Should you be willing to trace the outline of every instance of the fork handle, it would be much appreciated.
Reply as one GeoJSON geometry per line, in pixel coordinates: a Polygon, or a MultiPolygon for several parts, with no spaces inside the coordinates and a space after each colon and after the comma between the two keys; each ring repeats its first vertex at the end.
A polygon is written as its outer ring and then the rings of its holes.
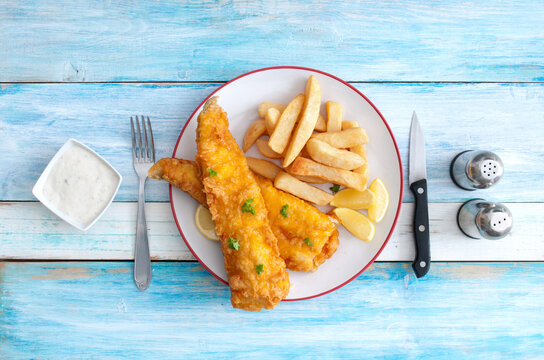
{"type": "Polygon", "coordinates": [[[146,290],[151,280],[151,264],[146,221],[145,212],[145,186],[146,178],[139,180],[139,188],[138,205],[137,222],[134,261],[134,280],[139,290],[146,290]]]}

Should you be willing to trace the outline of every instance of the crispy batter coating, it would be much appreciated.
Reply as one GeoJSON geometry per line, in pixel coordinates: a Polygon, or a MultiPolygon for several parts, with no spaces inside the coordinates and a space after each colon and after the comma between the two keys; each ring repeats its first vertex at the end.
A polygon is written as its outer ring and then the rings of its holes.
{"type": "Polygon", "coordinates": [[[299,271],[315,271],[324,261],[332,256],[338,247],[338,232],[329,217],[314,206],[305,201],[274,187],[271,181],[255,174],[256,180],[260,187],[269,213],[269,219],[272,229],[278,240],[278,244],[281,256],[286,263],[288,269],[299,271]],[[287,217],[282,216],[282,208],[287,205],[286,211],[287,217]]]}
{"type": "Polygon", "coordinates": [[[181,189],[186,192],[199,202],[206,205],[206,197],[204,193],[204,189],[201,181],[199,169],[195,162],[187,160],[171,158],[163,158],[153,165],[148,172],[148,176],[151,178],[161,180],[165,180],[174,186],[181,189]]]}
{"type": "MultiPolygon", "coordinates": [[[[314,206],[307,202],[283,191],[275,188],[270,180],[254,175],[263,195],[268,212],[268,216],[271,228],[278,241],[280,255],[284,260],[288,269],[299,271],[315,271],[324,261],[332,256],[338,247],[338,232],[335,224],[331,221],[329,216],[324,214],[314,206]],[[284,205],[288,205],[287,210],[288,217],[284,218],[281,214],[281,209],[284,205]],[[310,247],[303,241],[308,237],[314,245],[310,247]]],[[[162,159],[151,168],[158,179],[162,179],[187,192],[198,201],[207,206],[206,198],[200,178],[193,175],[200,173],[195,162],[179,159],[162,159]],[[167,163],[171,165],[169,172],[170,177],[160,176],[167,173],[152,169],[162,163],[167,163]],[[178,184],[184,184],[184,189],[178,184]],[[167,162],[163,160],[172,160],[167,162]]]]}
{"type": "Polygon", "coordinates": [[[271,309],[287,296],[290,285],[284,262],[279,255],[277,240],[270,227],[267,210],[260,189],[248,167],[243,153],[234,139],[228,128],[227,114],[217,105],[217,97],[208,100],[198,118],[197,137],[197,153],[196,160],[202,171],[202,180],[208,206],[216,226],[216,232],[220,239],[231,291],[231,303],[236,308],[252,311],[259,311],[263,308],[271,309]],[[237,250],[229,246],[229,239],[236,241],[241,245],[237,250]]]}

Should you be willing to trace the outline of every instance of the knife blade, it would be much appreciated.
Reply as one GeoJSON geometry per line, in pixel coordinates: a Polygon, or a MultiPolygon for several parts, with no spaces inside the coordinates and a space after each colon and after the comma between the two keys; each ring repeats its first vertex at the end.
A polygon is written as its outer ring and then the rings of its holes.
{"type": "Polygon", "coordinates": [[[410,188],[414,195],[415,199],[415,210],[413,227],[415,238],[416,252],[416,256],[412,265],[415,273],[418,278],[424,276],[429,271],[430,265],[430,241],[428,211],[427,184],[425,149],[425,145],[423,133],[416,114],[414,110],[412,118],[410,133],[409,162],[409,178],[410,188]]]}

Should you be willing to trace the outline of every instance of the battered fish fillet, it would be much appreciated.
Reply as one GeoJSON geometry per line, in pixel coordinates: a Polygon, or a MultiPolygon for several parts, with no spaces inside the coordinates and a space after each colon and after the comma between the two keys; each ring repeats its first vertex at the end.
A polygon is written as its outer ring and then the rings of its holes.
{"type": "Polygon", "coordinates": [[[284,261],[280,257],[276,238],[271,230],[267,211],[261,191],[248,167],[245,157],[229,130],[227,115],[217,104],[217,96],[207,101],[198,118],[197,137],[197,153],[196,160],[202,172],[202,181],[209,210],[216,225],[216,232],[220,239],[231,292],[231,303],[236,308],[252,311],[259,311],[263,308],[271,309],[287,296],[290,287],[289,278],[284,261]]]}
{"type": "Polygon", "coordinates": [[[277,238],[280,254],[286,263],[287,268],[296,271],[315,271],[324,261],[332,256],[338,247],[338,232],[329,217],[314,206],[305,201],[274,187],[271,181],[255,174],[256,181],[260,186],[269,214],[269,220],[273,231],[277,238]],[[281,214],[282,208],[287,204],[287,218],[281,214]]]}
{"type": "Polygon", "coordinates": [[[167,182],[189,194],[199,202],[207,206],[206,201],[206,197],[202,183],[200,179],[200,172],[198,167],[195,162],[181,159],[163,158],[156,163],[149,169],[148,174],[149,178],[166,180],[167,182]]]}
{"type": "MultiPolygon", "coordinates": [[[[255,179],[260,187],[268,212],[268,217],[272,231],[277,238],[280,255],[284,260],[288,269],[299,271],[315,271],[324,261],[332,256],[338,247],[338,232],[334,223],[324,214],[314,206],[305,201],[274,187],[272,181],[254,174],[255,179]],[[281,216],[281,208],[287,204],[287,217],[281,216]],[[308,245],[304,240],[308,238],[308,245]]],[[[182,189],[202,204],[206,205],[203,187],[199,177],[194,175],[199,173],[197,164],[191,161],[181,159],[163,158],[150,169],[149,174],[151,178],[168,181],[174,186],[182,189]]]]}

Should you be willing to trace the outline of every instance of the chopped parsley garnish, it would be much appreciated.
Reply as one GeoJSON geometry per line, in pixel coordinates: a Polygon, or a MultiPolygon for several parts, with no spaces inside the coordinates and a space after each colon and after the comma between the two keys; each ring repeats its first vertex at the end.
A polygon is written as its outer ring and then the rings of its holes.
{"type": "Polygon", "coordinates": [[[229,237],[228,240],[228,244],[229,248],[234,250],[238,251],[239,247],[240,249],[240,243],[239,245],[238,239],[234,239],[231,237],[229,237]]]}
{"type": "Polygon", "coordinates": [[[304,241],[306,244],[306,245],[310,246],[310,247],[314,245],[314,243],[310,240],[311,239],[307,237],[307,238],[304,239],[304,241]]]}
{"type": "Polygon", "coordinates": [[[256,214],[254,206],[252,204],[254,201],[253,197],[245,201],[241,208],[242,212],[248,212],[254,215],[256,214]]]}
{"type": "Polygon", "coordinates": [[[213,169],[209,169],[210,176],[214,177],[217,176],[217,172],[213,169]]]}
{"type": "Polygon", "coordinates": [[[290,205],[287,204],[283,205],[280,211],[280,214],[285,218],[287,218],[289,215],[288,210],[289,206],[290,205]]]}
{"type": "Polygon", "coordinates": [[[259,275],[263,273],[264,271],[264,265],[262,264],[258,264],[255,269],[256,269],[257,274],[259,274],[259,275]]]}
{"type": "Polygon", "coordinates": [[[331,186],[330,189],[334,195],[335,194],[340,190],[340,185],[336,184],[333,184],[332,188],[331,186]]]}

